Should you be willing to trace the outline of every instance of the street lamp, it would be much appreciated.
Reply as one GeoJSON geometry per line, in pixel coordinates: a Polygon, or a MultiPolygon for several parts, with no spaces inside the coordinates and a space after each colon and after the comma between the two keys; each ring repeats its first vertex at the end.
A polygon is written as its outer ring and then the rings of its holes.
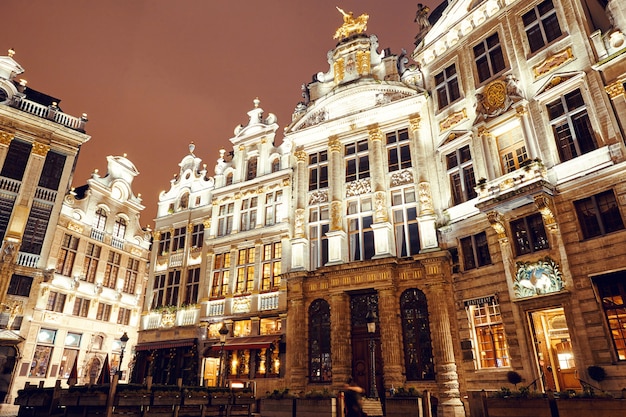
{"type": "Polygon", "coordinates": [[[124,332],[122,336],[120,338],[120,346],[121,348],[120,359],[118,367],[118,375],[121,380],[122,374],[122,363],[126,346],[129,339],[129,338],[126,332],[124,332]]]}
{"type": "Polygon", "coordinates": [[[376,384],[376,373],[375,350],[375,342],[374,335],[376,331],[376,327],[377,315],[375,311],[371,310],[366,314],[367,330],[370,337],[369,341],[370,357],[371,365],[370,369],[371,373],[370,378],[370,397],[374,399],[378,399],[378,396],[376,384]]]}
{"type": "Polygon", "coordinates": [[[222,387],[225,383],[225,379],[223,374],[224,354],[224,347],[226,340],[226,336],[228,335],[229,331],[224,321],[222,326],[219,330],[220,338],[220,346],[221,344],[220,352],[219,369],[219,373],[218,386],[222,387]]]}

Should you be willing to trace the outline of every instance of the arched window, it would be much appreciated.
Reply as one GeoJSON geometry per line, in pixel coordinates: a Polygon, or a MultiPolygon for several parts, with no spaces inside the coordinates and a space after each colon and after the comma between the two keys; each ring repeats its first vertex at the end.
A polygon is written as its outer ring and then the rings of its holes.
{"type": "Polygon", "coordinates": [[[401,318],[402,322],[403,340],[405,360],[405,370],[407,380],[434,380],[435,376],[427,305],[427,301],[423,292],[418,289],[408,289],[402,293],[400,300],[401,318]]]}
{"type": "Polygon", "coordinates": [[[183,210],[188,208],[189,202],[189,194],[190,193],[186,192],[180,197],[179,207],[183,210]]]}
{"type": "Polygon", "coordinates": [[[95,213],[95,216],[92,227],[98,230],[103,231],[104,231],[107,219],[107,215],[105,210],[102,208],[98,208],[95,213]]]}
{"type": "Polygon", "coordinates": [[[328,382],[332,381],[331,344],[330,309],[328,302],[322,299],[314,300],[309,309],[309,368],[310,382],[328,382]]]}
{"type": "Polygon", "coordinates": [[[271,167],[271,171],[272,173],[276,172],[280,170],[280,160],[279,158],[275,158],[272,162],[271,167]]]}
{"type": "Polygon", "coordinates": [[[226,186],[234,184],[233,183],[233,175],[234,174],[230,173],[226,175],[225,184],[226,186]]]}
{"type": "Polygon", "coordinates": [[[121,217],[118,217],[115,222],[113,232],[113,236],[118,238],[123,239],[125,235],[127,224],[125,219],[121,217]]]}
{"type": "Polygon", "coordinates": [[[258,160],[257,156],[249,159],[247,165],[246,180],[251,180],[257,177],[257,170],[258,160]]]}

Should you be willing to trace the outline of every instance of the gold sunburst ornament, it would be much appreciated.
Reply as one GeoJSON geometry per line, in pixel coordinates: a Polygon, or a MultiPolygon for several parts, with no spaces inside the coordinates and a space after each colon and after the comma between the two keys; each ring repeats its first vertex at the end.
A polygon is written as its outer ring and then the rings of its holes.
{"type": "Polygon", "coordinates": [[[342,26],[338,28],[333,38],[336,39],[343,39],[348,37],[354,34],[363,33],[367,28],[367,23],[369,18],[369,14],[362,14],[356,19],[351,11],[347,13],[342,9],[336,6],[337,10],[343,15],[343,20],[344,22],[342,26]]]}

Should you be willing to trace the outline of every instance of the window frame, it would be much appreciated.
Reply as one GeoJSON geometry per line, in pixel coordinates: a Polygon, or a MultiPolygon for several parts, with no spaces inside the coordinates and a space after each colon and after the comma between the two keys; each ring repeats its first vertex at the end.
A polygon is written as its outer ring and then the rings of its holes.
{"type": "Polygon", "coordinates": [[[351,199],[347,201],[346,208],[346,215],[348,234],[348,244],[349,258],[351,262],[371,259],[376,255],[375,251],[374,234],[372,226],[374,222],[374,210],[372,197],[366,196],[351,199]]]}
{"type": "Polygon", "coordinates": [[[613,348],[615,359],[623,363],[626,359],[626,316],[619,313],[626,308],[626,271],[622,270],[601,276],[597,276],[593,278],[599,302],[602,307],[602,311],[613,348]]]}
{"type": "Polygon", "coordinates": [[[232,255],[230,251],[219,253],[220,254],[215,254],[213,264],[213,276],[211,286],[211,298],[222,298],[229,294],[229,290],[232,262],[232,255]]]}
{"type": "Polygon", "coordinates": [[[444,68],[433,77],[435,94],[437,98],[438,110],[440,111],[449,106],[461,98],[459,79],[458,73],[456,69],[456,63],[452,63],[444,68]],[[454,73],[449,74],[449,69],[454,69],[454,73]],[[445,97],[445,101],[441,99],[445,97]]]}
{"type": "Polygon", "coordinates": [[[261,286],[260,290],[263,292],[276,291],[280,285],[281,279],[282,244],[281,241],[263,244],[262,249],[261,270],[262,274],[261,281],[261,286]]]}
{"type": "Polygon", "coordinates": [[[253,230],[257,225],[258,198],[258,196],[252,196],[250,197],[244,198],[241,200],[240,217],[240,227],[239,231],[244,231],[253,230]]]}
{"type": "Polygon", "coordinates": [[[488,296],[469,300],[464,302],[471,334],[471,339],[473,343],[472,347],[476,360],[475,362],[477,369],[488,369],[505,368],[511,366],[511,359],[500,305],[496,296],[488,296]],[[492,350],[487,350],[481,349],[489,344],[492,350]],[[498,346],[498,339],[502,339],[501,344],[503,345],[498,346]],[[493,363],[493,366],[488,366],[489,361],[493,363]],[[487,329],[487,332],[480,331],[480,329],[487,329]],[[492,352],[491,356],[486,352],[492,352]]]}
{"type": "Polygon", "coordinates": [[[413,185],[410,186],[391,190],[391,211],[396,249],[398,257],[407,257],[418,254],[421,249],[420,235],[418,218],[419,212],[419,204],[417,200],[417,194],[413,185]]]}
{"type": "Polygon", "coordinates": [[[583,238],[585,240],[603,236],[617,231],[624,230],[624,218],[620,206],[619,201],[616,197],[613,189],[609,189],[599,193],[577,200],[573,202],[574,208],[583,238]],[[587,202],[591,203],[592,207],[588,208],[594,211],[592,214],[597,224],[597,231],[591,232],[589,222],[583,220],[582,205],[587,202]],[[599,197],[610,197],[610,201],[603,201],[602,207],[609,203],[615,203],[610,209],[620,215],[618,216],[610,216],[605,209],[604,216],[600,211],[601,205],[598,201],[599,197]],[[607,231],[606,222],[607,218],[611,220],[620,219],[619,224],[616,223],[611,229],[607,231]]]}
{"type": "Polygon", "coordinates": [[[462,252],[463,266],[463,270],[467,271],[486,266],[492,265],[493,263],[489,249],[489,243],[485,231],[459,239],[459,246],[462,252]],[[482,248],[486,248],[486,253],[487,257],[481,256],[480,249],[482,248]]]}
{"type": "Polygon", "coordinates": [[[557,11],[555,6],[552,0],[544,0],[543,2],[536,4],[530,9],[521,14],[520,19],[521,23],[524,27],[524,32],[526,35],[526,40],[530,54],[534,54],[558,40],[563,36],[563,32],[561,28],[557,11]],[[556,28],[558,28],[558,35],[551,35],[552,31],[545,30],[548,26],[546,22],[552,23],[556,22],[556,28]],[[529,31],[538,29],[540,38],[533,37],[533,39],[540,41],[540,45],[534,43],[531,39],[529,31]],[[552,4],[552,8],[542,13],[539,9],[543,5],[548,3],[552,4]],[[526,17],[530,17],[534,14],[534,20],[526,22],[526,17]]]}
{"type": "Polygon", "coordinates": [[[543,250],[550,249],[550,244],[541,213],[532,213],[532,214],[510,221],[511,234],[514,242],[515,249],[515,253],[519,256],[537,252],[543,250]],[[541,229],[534,229],[533,226],[541,225],[541,229]],[[525,242],[522,247],[522,239],[525,242]]]}
{"type": "Polygon", "coordinates": [[[358,180],[370,178],[371,174],[369,159],[369,144],[368,139],[358,139],[353,142],[344,145],[345,180],[346,183],[353,182],[358,180]]]}
{"type": "Polygon", "coordinates": [[[83,264],[83,279],[87,282],[94,283],[95,281],[100,258],[102,249],[102,246],[96,244],[88,241],[87,247],[85,252],[85,256],[83,264]]]}
{"type": "Polygon", "coordinates": [[[385,134],[386,142],[387,157],[388,173],[404,170],[412,167],[412,160],[410,146],[410,137],[408,128],[402,128],[385,134]]]}
{"type": "Polygon", "coordinates": [[[309,163],[308,167],[309,181],[309,191],[313,191],[317,190],[326,189],[329,187],[329,174],[328,176],[329,165],[328,150],[323,150],[309,154],[309,163]]]}
{"type": "Polygon", "coordinates": [[[310,383],[325,383],[332,382],[331,326],[330,305],[325,299],[316,299],[310,305],[308,309],[308,322],[309,326],[308,333],[309,338],[308,353],[308,377],[310,383]]]}
{"type": "Polygon", "coordinates": [[[240,295],[249,294],[254,290],[255,276],[256,248],[254,247],[238,249],[237,254],[237,264],[235,268],[235,285],[233,293],[235,295],[240,295]]]}
{"type": "Polygon", "coordinates": [[[503,72],[508,68],[504,51],[504,46],[502,42],[499,38],[499,33],[496,31],[476,44],[472,48],[476,74],[478,81],[477,85],[481,85],[486,82],[494,78],[503,72]],[[485,67],[479,66],[479,61],[483,61],[483,58],[487,65],[488,75],[482,73],[481,69],[485,67]],[[493,68],[497,62],[494,62],[496,58],[500,58],[502,62],[502,67],[493,68]],[[490,40],[494,38],[494,35],[497,39],[498,42],[489,47],[490,40]],[[476,49],[482,46],[483,50],[482,52],[478,53],[476,49]]]}
{"type": "Polygon", "coordinates": [[[474,169],[474,162],[473,153],[469,143],[460,146],[444,155],[445,161],[446,171],[449,181],[450,191],[450,195],[452,199],[452,205],[458,205],[476,198],[477,194],[475,190],[476,184],[476,177],[474,169]],[[469,159],[466,159],[466,154],[469,155],[469,159]],[[458,176],[458,182],[454,180],[458,176]],[[467,154],[465,152],[467,149],[467,154]],[[453,163],[456,165],[451,165],[453,163]]]}

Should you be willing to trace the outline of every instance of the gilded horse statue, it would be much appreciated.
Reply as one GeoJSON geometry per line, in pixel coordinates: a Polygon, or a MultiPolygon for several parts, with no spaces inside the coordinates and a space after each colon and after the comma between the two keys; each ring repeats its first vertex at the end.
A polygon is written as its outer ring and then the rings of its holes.
{"type": "Polygon", "coordinates": [[[369,18],[369,14],[361,14],[358,18],[353,17],[353,12],[346,13],[344,10],[336,6],[337,10],[343,15],[343,19],[344,23],[340,28],[338,28],[333,38],[336,39],[343,39],[348,37],[351,35],[364,32],[367,28],[367,22],[369,18]]]}

